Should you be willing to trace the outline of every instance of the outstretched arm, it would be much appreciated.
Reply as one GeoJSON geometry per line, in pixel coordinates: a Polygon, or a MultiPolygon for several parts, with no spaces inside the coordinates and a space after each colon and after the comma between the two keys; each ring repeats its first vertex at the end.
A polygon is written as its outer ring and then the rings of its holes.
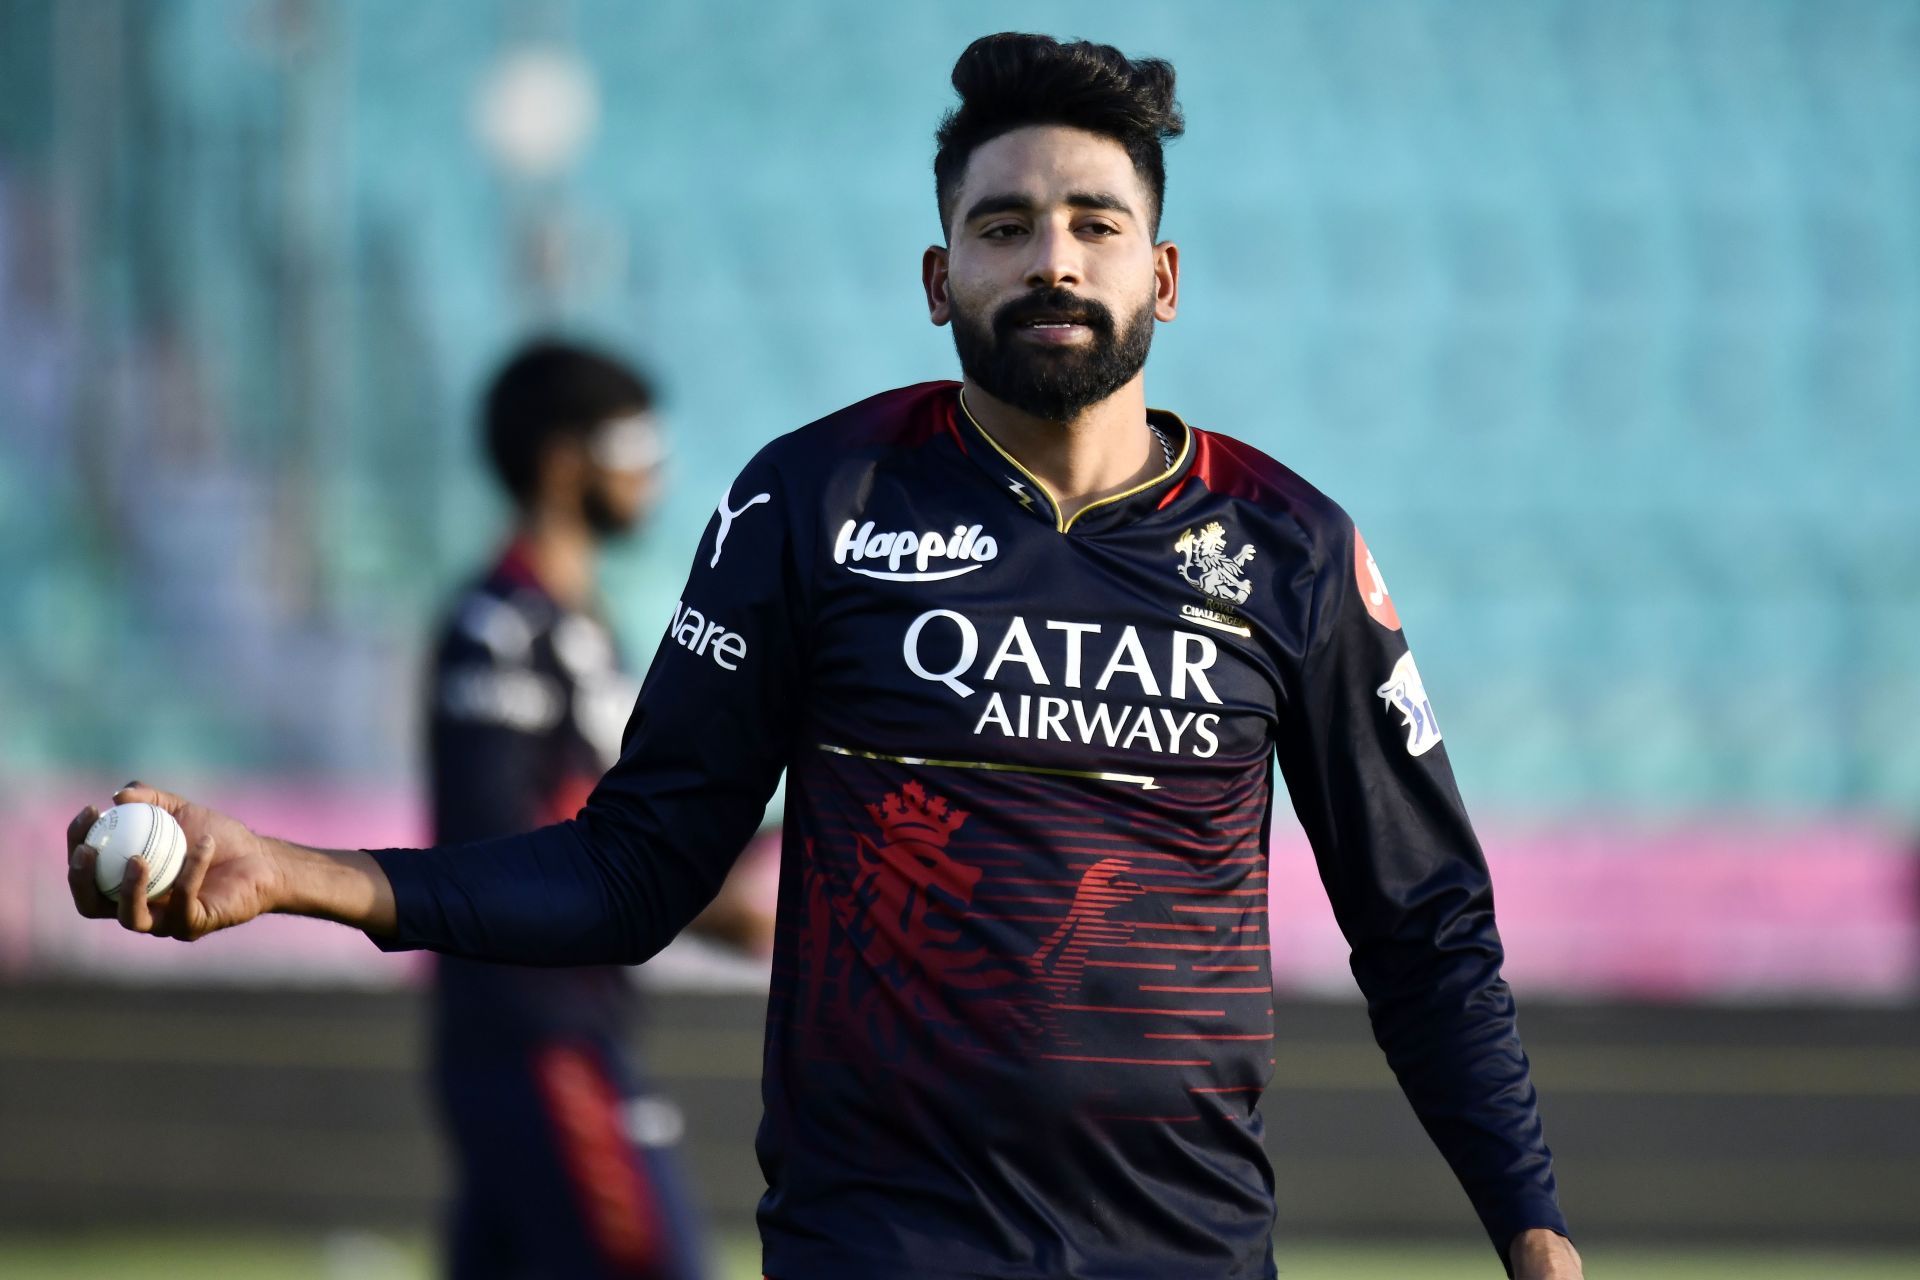
{"type": "Polygon", "coordinates": [[[188,852],[175,883],[167,894],[149,904],[146,893],[148,867],[138,858],[129,860],[117,903],[100,892],[95,879],[95,850],[81,842],[100,812],[90,805],[79,813],[68,827],[69,884],[77,909],[90,918],[118,918],[127,929],[188,941],[268,913],[301,914],[348,924],[376,936],[391,935],[395,922],[394,898],[388,880],[371,854],[353,850],[319,850],[256,834],[237,820],[169,793],[133,781],[114,794],[114,804],[152,802],[174,816],[187,838],[188,852]]]}
{"type": "MultiPolygon", "coordinates": [[[[785,762],[797,717],[807,611],[805,570],[812,509],[794,510],[764,452],[734,484],[734,494],[768,497],[737,517],[724,547],[715,547],[718,521],[711,521],[681,601],[625,731],[622,756],[573,819],[521,835],[428,850],[322,851],[260,836],[226,816],[171,796],[162,800],[186,829],[190,850],[178,884],[150,910],[140,892],[124,893],[118,911],[93,888],[91,853],[77,845],[92,817],[83,812],[67,833],[75,905],[87,916],[119,915],[126,927],[191,938],[273,911],[317,916],[362,928],[386,949],[424,948],[477,959],[546,965],[637,962],[657,951],[708,904],[756,827],[785,762]]],[[[145,789],[119,798],[152,799],[145,789]]]]}

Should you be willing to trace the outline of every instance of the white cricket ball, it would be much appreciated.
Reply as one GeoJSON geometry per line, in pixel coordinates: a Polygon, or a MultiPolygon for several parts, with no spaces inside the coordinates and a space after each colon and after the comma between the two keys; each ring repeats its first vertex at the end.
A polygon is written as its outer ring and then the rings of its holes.
{"type": "Polygon", "coordinates": [[[182,829],[170,813],[150,803],[138,802],[118,805],[102,813],[87,833],[84,843],[96,850],[95,877],[100,891],[110,899],[118,901],[127,861],[135,856],[143,858],[148,872],[147,899],[152,900],[168,891],[180,871],[186,852],[186,840],[182,829]]]}

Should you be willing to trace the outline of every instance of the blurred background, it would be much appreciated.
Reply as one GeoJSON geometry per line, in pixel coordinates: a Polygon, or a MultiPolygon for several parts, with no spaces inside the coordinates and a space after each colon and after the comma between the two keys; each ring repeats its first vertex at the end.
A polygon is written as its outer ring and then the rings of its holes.
{"type": "MultiPolygon", "coordinates": [[[[55,853],[67,817],[136,774],[308,843],[386,846],[422,839],[421,681],[437,609],[498,547],[508,516],[484,474],[474,420],[482,381],[520,339],[558,329],[632,355],[660,384],[674,449],[660,516],[610,563],[605,589],[634,663],[646,662],[712,505],[759,442],[884,388],[957,374],[949,336],[926,323],[917,259],[939,234],[929,162],[953,59],[974,36],[1006,28],[1091,38],[1174,60],[1190,132],[1170,149],[1165,234],[1184,248],[1183,314],[1156,336],[1149,401],[1259,445],[1341,500],[1363,527],[1402,608],[1488,854],[1565,1205],[1596,1275],[1915,1275],[1920,1249],[1920,279],[1920,6],[1895,0],[1483,0],[1479,3],[721,3],[686,0],[0,0],[0,866],[0,1275],[426,1275],[445,1175],[418,1085],[420,967],[326,924],[279,920],[183,949],[74,920],[55,853]]],[[[1283,1276],[1488,1274],[1473,1216],[1377,1059],[1303,841],[1280,821],[1272,865],[1281,1047],[1266,1110],[1279,1184],[1283,1276]]],[[[688,1114],[688,1159],[732,1275],[754,1275],[759,975],[686,953],[657,961],[649,1056],[688,1114]]]]}

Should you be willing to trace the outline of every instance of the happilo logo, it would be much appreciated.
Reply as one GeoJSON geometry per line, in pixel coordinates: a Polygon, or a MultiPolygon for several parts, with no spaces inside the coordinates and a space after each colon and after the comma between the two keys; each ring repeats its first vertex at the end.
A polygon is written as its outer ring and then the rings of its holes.
{"type": "Polygon", "coordinates": [[[841,528],[835,542],[834,561],[857,574],[882,580],[916,582],[943,580],[973,572],[998,556],[997,542],[978,525],[956,525],[951,532],[877,531],[872,520],[857,524],[850,518],[841,528]]]}
{"type": "Polygon", "coordinates": [[[1397,710],[1408,733],[1407,748],[1409,754],[1416,757],[1424,754],[1441,741],[1441,733],[1430,701],[1410,650],[1398,659],[1387,681],[1376,688],[1376,696],[1383,699],[1389,712],[1397,710]]]}
{"type": "Polygon", "coordinates": [[[1253,585],[1243,570],[1257,555],[1253,544],[1244,544],[1237,553],[1228,555],[1226,529],[1220,521],[1214,521],[1182,533],[1172,548],[1181,558],[1178,569],[1183,579],[1210,599],[1208,606],[1182,605],[1181,614],[1190,621],[1244,637],[1251,637],[1251,628],[1235,610],[1252,595],[1253,585]]]}

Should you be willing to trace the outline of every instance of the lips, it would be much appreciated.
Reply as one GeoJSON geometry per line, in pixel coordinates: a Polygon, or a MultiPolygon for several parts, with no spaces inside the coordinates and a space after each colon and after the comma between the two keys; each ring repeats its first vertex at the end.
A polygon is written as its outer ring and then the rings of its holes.
{"type": "Polygon", "coordinates": [[[1033,321],[1014,325],[1012,334],[1018,341],[1045,346],[1067,346],[1078,347],[1094,339],[1094,330],[1087,324],[1080,322],[1065,322],[1033,321]]]}
{"type": "Polygon", "coordinates": [[[1092,317],[1087,315],[1055,312],[1045,312],[1014,319],[1012,323],[1016,328],[1049,328],[1092,327],[1092,317]]]}
{"type": "Polygon", "coordinates": [[[1027,313],[1011,320],[1006,331],[1009,336],[1017,335],[1023,341],[1047,346],[1064,345],[1078,347],[1099,333],[1097,321],[1093,315],[1052,309],[1027,313]]]}
{"type": "Polygon", "coordinates": [[[1047,346],[1085,347],[1089,340],[1096,343],[1112,340],[1112,321],[1102,304],[1061,288],[1039,290],[1009,302],[997,311],[993,319],[993,329],[1002,341],[1018,338],[1026,343],[1047,346]]]}

